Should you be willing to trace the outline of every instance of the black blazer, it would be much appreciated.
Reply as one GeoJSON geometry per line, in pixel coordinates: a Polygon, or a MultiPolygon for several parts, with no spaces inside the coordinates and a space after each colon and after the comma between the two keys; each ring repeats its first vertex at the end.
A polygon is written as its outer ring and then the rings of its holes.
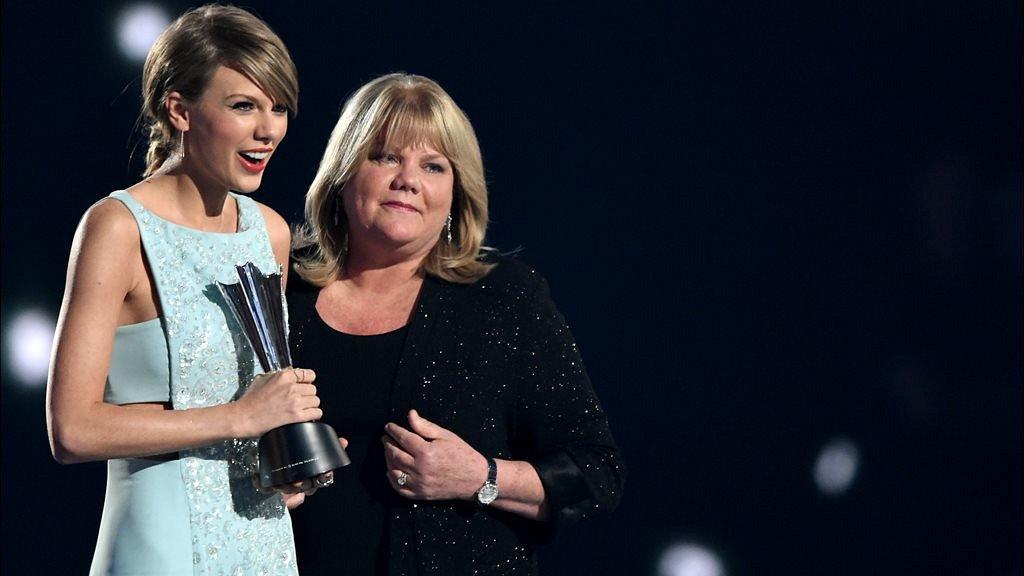
{"type": "Polygon", "coordinates": [[[465,501],[415,502],[396,497],[389,517],[390,571],[391,575],[534,574],[537,570],[535,545],[550,538],[557,526],[618,505],[626,471],[569,329],[551,299],[546,281],[534,270],[512,257],[490,256],[497,265],[485,278],[466,286],[428,277],[424,282],[408,332],[392,390],[390,420],[408,427],[407,414],[413,407],[426,418],[457,434],[482,454],[496,458],[528,461],[535,467],[544,486],[552,515],[548,521],[540,522],[465,501]]]}

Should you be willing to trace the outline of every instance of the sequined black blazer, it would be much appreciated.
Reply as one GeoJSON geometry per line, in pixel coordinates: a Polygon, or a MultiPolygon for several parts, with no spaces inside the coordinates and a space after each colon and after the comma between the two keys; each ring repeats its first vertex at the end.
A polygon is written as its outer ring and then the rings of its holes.
{"type": "Polygon", "coordinates": [[[394,575],[441,575],[536,574],[536,545],[548,539],[560,525],[618,505],[625,475],[625,468],[570,331],[551,299],[547,283],[538,273],[515,258],[494,256],[495,268],[481,280],[469,286],[428,278],[424,283],[405,342],[392,393],[390,420],[408,426],[407,413],[413,407],[424,417],[456,433],[482,454],[502,459],[526,460],[536,468],[545,490],[552,515],[542,523],[466,501],[414,502],[396,497],[389,518],[390,573],[394,575]]]}

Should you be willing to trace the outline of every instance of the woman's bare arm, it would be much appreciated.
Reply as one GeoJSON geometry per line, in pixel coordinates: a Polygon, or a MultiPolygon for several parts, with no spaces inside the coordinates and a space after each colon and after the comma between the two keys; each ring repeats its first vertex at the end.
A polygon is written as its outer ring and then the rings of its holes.
{"type": "Polygon", "coordinates": [[[321,416],[310,370],[298,371],[305,381],[299,383],[295,370],[259,377],[239,401],[219,406],[184,410],[135,410],[102,402],[116,329],[127,297],[146,278],[139,278],[132,267],[141,257],[138,230],[129,212],[118,202],[110,200],[93,205],[80,223],[72,247],[65,293],[57,326],[47,391],[47,424],[54,458],[65,463],[166,453],[236,437],[254,437],[271,428],[288,423],[316,419],[321,416]]]}

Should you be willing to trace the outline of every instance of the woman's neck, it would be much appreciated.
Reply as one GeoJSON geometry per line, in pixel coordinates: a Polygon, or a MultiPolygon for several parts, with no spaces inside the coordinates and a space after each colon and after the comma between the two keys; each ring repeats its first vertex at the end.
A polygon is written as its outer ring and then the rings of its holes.
{"type": "Polygon", "coordinates": [[[220,216],[225,207],[229,191],[222,186],[208,184],[191,174],[182,170],[174,170],[164,176],[176,194],[177,201],[183,212],[195,215],[201,214],[210,217],[220,216]]]}
{"type": "Polygon", "coordinates": [[[361,251],[350,251],[346,259],[340,275],[340,280],[359,290],[380,294],[400,291],[409,287],[421,284],[423,279],[421,268],[422,258],[408,259],[398,259],[393,255],[389,258],[373,258],[361,251]]]}
{"type": "Polygon", "coordinates": [[[230,217],[234,212],[227,202],[229,193],[227,189],[210,186],[203,186],[189,174],[179,171],[172,171],[166,174],[149,178],[145,181],[159,189],[167,210],[175,215],[184,224],[201,230],[219,232],[229,232],[233,222],[230,217]]]}

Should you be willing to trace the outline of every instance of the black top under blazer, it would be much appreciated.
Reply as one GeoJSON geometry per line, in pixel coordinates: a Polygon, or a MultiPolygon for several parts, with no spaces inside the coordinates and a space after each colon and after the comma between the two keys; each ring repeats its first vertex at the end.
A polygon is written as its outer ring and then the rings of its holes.
{"type": "MultiPolygon", "coordinates": [[[[413,407],[424,417],[456,433],[481,454],[501,459],[524,460],[536,467],[550,506],[550,520],[539,522],[467,501],[409,501],[395,494],[388,521],[390,575],[439,575],[536,574],[536,545],[550,538],[557,526],[618,505],[625,476],[625,468],[570,331],[551,298],[548,285],[536,271],[513,257],[490,255],[486,259],[497,264],[489,274],[474,284],[456,284],[428,276],[422,287],[403,348],[391,394],[390,420],[408,427],[407,414],[413,407]]],[[[289,297],[314,294],[318,289],[293,276],[289,297]]],[[[338,511],[338,521],[350,521],[343,511],[338,511]]],[[[315,496],[305,505],[317,506],[315,496]]]]}

